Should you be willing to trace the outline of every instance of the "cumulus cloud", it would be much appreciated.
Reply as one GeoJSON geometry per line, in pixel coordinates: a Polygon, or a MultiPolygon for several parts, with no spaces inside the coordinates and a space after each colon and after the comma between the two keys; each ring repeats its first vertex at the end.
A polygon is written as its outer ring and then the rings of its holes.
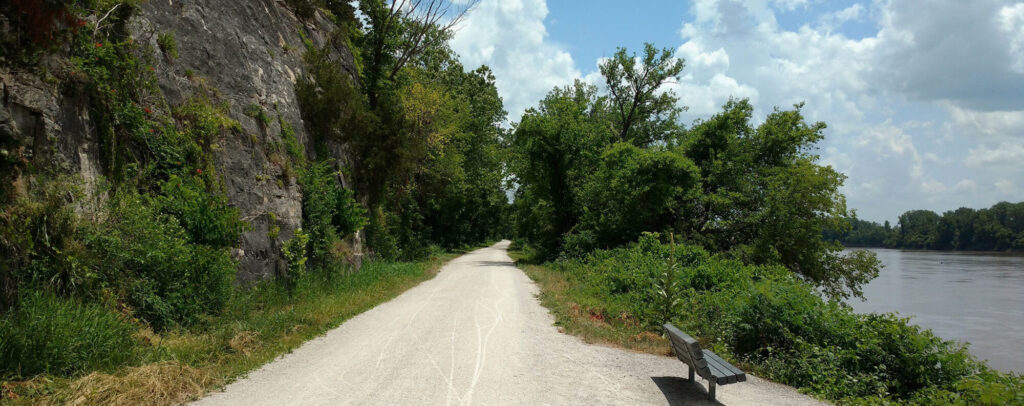
{"type": "Polygon", "coordinates": [[[497,86],[512,120],[516,120],[529,107],[536,104],[542,96],[555,87],[569,84],[581,74],[576,68],[571,55],[562,47],[550,41],[543,21],[548,13],[545,0],[482,0],[471,12],[459,27],[451,43],[452,48],[458,53],[463,64],[470,68],[484,64],[490,66],[495,73],[497,86]]]}
{"type": "Polygon", "coordinates": [[[1013,69],[1020,73],[1024,73],[1024,2],[1004,7],[999,10],[998,17],[1001,29],[1009,36],[1008,47],[1013,69]]]}
{"type": "Polygon", "coordinates": [[[977,184],[975,181],[968,179],[961,179],[954,187],[954,191],[958,192],[967,193],[973,193],[977,191],[977,184]]]}
{"type": "Polygon", "coordinates": [[[858,2],[844,9],[826,13],[821,16],[818,20],[818,29],[830,33],[847,22],[854,21],[862,21],[866,15],[866,8],[858,2]]]}
{"type": "Polygon", "coordinates": [[[885,3],[881,9],[880,30],[877,37],[878,45],[871,61],[876,68],[872,76],[883,89],[894,90],[924,100],[951,100],[964,107],[985,111],[1019,109],[1024,96],[1024,72],[1013,67],[1019,60],[1020,46],[1014,58],[1014,40],[1006,31],[1016,32],[1016,38],[1020,39],[1022,9],[1017,5],[1006,7],[1010,1],[982,0],[965,3],[959,0],[938,0],[929,2],[925,13],[919,1],[898,0],[885,3]]]}
{"type": "Polygon", "coordinates": [[[971,149],[968,153],[965,163],[970,166],[1011,166],[1019,168],[1024,161],[1024,145],[1005,142],[991,148],[984,145],[971,149]]]}
{"type": "Polygon", "coordinates": [[[1017,183],[1008,179],[1004,178],[1000,178],[994,182],[995,189],[1002,195],[1017,195],[1019,190],[1017,183]]]}
{"type": "Polygon", "coordinates": [[[1012,111],[977,111],[964,108],[948,103],[943,103],[949,114],[952,124],[956,126],[958,131],[966,135],[978,137],[983,139],[1016,138],[1024,138],[1024,110],[1012,111]]]}

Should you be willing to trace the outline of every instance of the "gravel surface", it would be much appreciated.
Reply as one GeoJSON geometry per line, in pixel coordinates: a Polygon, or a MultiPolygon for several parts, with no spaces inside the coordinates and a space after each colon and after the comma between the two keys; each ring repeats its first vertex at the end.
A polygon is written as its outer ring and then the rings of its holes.
{"type": "Polygon", "coordinates": [[[782,405],[820,404],[795,390],[748,375],[748,382],[717,387],[717,402],[706,402],[706,382],[698,378],[698,383],[686,383],[687,367],[675,358],[637,353],[584,343],[578,338],[559,333],[550,314],[537,300],[538,288],[507,256],[508,241],[458,257],[443,268],[436,277],[352,319],[333,330],[226,387],[223,391],[202,399],[196,404],[227,405],[428,404],[432,405],[507,404],[519,405],[672,404],[782,405]]]}

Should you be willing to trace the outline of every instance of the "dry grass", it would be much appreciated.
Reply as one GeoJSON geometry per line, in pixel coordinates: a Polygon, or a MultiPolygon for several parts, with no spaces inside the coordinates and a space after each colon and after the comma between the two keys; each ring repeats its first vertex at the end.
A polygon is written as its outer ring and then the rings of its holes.
{"type": "Polygon", "coordinates": [[[229,346],[232,350],[245,356],[249,356],[256,350],[260,348],[262,344],[259,338],[259,334],[251,331],[242,331],[235,335],[229,342],[229,346]]]}
{"type": "Polygon", "coordinates": [[[605,317],[605,309],[588,307],[580,305],[586,298],[582,297],[580,291],[566,275],[542,265],[520,265],[526,274],[537,283],[541,291],[540,297],[542,305],[550,309],[561,332],[581,337],[585,342],[610,346],[640,352],[661,355],[671,355],[668,341],[659,334],[649,331],[640,326],[632,316],[624,313],[614,317],[605,317]]]}
{"type": "Polygon", "coordinates": [[[207,389],[218,384],[218,380],[206,369],[198,369],[172,361],[166,361],[127,369],[115,375],[95,372],[72,382],[68,389],[47,400],[44,404],[83,405],[173,405],[197,398],[203,395],[207,389]]]}

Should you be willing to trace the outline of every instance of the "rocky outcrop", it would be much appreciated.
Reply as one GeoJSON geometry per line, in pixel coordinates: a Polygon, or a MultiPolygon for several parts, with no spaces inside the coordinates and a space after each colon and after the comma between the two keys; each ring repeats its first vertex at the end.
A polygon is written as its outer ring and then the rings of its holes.
{"type": "MultiPolygon", "coordinates": [[[[312,153],[310,137],[305,131],[294,89],[296,81],[304,74],[302,55],[305,49],[302,34],[318,45],[324,44],[333,26],[327,19],[317,15],[312,22],[301,23],[282,2],[271,0],[188,0],[152,0],[144,3],[129,25],[133,38],[158,48],[157,39],[163,33],[175,38],[178,58],[159,56],[155,67],[159,87],[170,106],[182,104],[201,87],[212,89],[220,100],[229,102],[231,117],[241,123],[242,131],[226,135],[218,143],[216,166],[225,183],[229,200],[253,227],[242,235],[240,248],[234,253],[240,264],[237,280],[244,285],[278,272],[280,243],[301,226],[301,191],[291,173],[286,172],[277,150],[268,146],[281,144],[282,123],[291,127],[299,141],[312,153]],[[255,105],[265,113],[269,120],[251,117],[255,105]]],[[[101,175],[97,140],[89,120],[88,101],[63,90],[43,73],[0,70],[5,97],[0,108],[0,135],[6,134],[16,140],[26,159],[50,162],[91,182],[101,175]]],[[[337,59],[356,78],[352,54],[343,47],[336,47],[337,59]]],[[[61,65],[60,60],[48,60],[43,65],[61,65]]]]}

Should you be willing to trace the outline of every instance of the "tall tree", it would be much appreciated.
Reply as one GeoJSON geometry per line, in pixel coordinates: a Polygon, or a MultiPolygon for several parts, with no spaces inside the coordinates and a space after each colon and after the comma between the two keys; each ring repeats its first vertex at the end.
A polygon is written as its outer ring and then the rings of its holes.
{"type": "Polygon", "coordinates": [[[363,55],[367,64],[364,68],[364,85],[371,107],[376,107],[387,82],[393,82],[404,67],[428,50],[443,45],[451,37],[452,31],[468,12],[479,0],[459,1],[443,0],[363,0],[359,2],[360,11],[365,15],[369,26],[365,36],[361,40],[363,55]]]}
{"type": "Polygon", "coordinates": [[[614,137],[609,119],[607,100],[599,96],[595,87],[577,80],[574,85],[554,89],[541,101],[539,106],[528,110],[512,134],[510,142],[513,155],[511,166],[514,184],[519,187],[515,205],[519,208],[519,233],[548,254],[555,255],[561,244],[561,238],[578,222],[580,210],[578,193],[588,174],[593,172],[604,149],[614,137]]]}
{"type": "Polygon", "coordinates": [[[672,91],[662,89],[663,85],[676,81],[684,66],[684,60],[673,57],[671,50],[667,48],[659,52],[651,43],[646,43],[642,56],[628,54],[626,48],[619,48],[613,56],[598,67],[605,79],[615,114],[615,124],[620,140],[631,142],[638,146],[648,146],[655,142],[668,140],[679,133],[678,116],[684,109],[678,106],[678,99],[672,91]]]}

